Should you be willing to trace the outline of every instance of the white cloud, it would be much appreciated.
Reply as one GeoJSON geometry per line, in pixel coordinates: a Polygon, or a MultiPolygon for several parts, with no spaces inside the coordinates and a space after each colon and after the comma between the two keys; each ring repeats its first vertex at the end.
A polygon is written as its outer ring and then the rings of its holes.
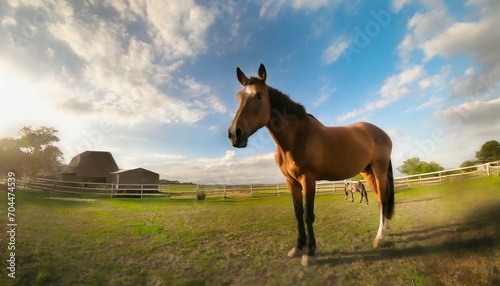
{"type": "Polygon", "coordinates": [[[425,78],[425,79],[420,80],[418,84],[419,84],[420,89],[424,90],[428,88],[431,84],[431,82],[429,78],[425,78]]]}
{"type": "Polygon", "coordinates": [[[470,76],[475,74],[475,70],[474,67],[472,67],[468,68],[465,72],[465,75],[470,76]]]}
{"type": "Polygon", "coordinates": [[[396,12],[400,11],[402,8],[410,2],[412,1],[410,0],[393,0],[392,7],[396,12]]]}
{"type": "Polygon", "coordinates": [[[496,1],[484,1],[469,1],[466,5],[473,9],[480,9],[480,15],[478,21],[464,22],[456,22],[450,25],[445,29],[433,34],[433,37],[429,38],[422,42],[420,46],[425,55],[424,60],[429,60],[437,56],[447,59],[463,55],[467,55],[471,57],[475,65],[482,67],[476,70],[475,66],[469,67],[465,74],[454,79],[452,83],[452,95],[457,96],[478,96],[495,89],[500,82],[500,59],[497,52],[500,48],[500,18],[497,17],[500,12],[500,2],[496,1]]]}
{"type": "Polygon", "coordinates": [[[422,65],[417,65],[413,67],[404,71],[394,78],[390,78],[395,80],[399,85],[405,85],[409,83],[413,82],[418,79],[421,78],[424,73],[424,70],[422,65]]]}
{"type": "Polygon", "coordinates": [[[435,106],[434,107],[443,101],[443,98],[439,97],[431,97],[429,100],[419,105],[416,109],[417,110],[425,109],[426,108],[431,107],[435,106]]]}
{"type": "Polygon", "coordinates": [[[340,123],[347,120],[381,108],[385,107],[398,101],[404,96],[410,92],[410,85],[421,78],[425,73],[422,65],[416,65],[396,75],[394,75],[386,79],[383,86],[379,90],[377,94],[380,96],[377,100],[365,103],[363,107],[354,110],[342,115],[337,118],[340,123]]]}
{"type": "Polygon", "coordinates": [[[444,135],[446,140],[440,142],[427,140],[428,147],[432,147],[432,159],[451,167],[457,167],[462,162],[469,159],[474,158],[475,153],[485,141],[494,140],[500,141],[500,135],[498,131],[500,127],[500,97],[491,100],[483,101],[478,100],[451,107],[441,110],[435,112],[436,117],[442,120],[447,124],[448,128],[444,135]]]}
{"type": "Polygon", "coordinates": [[[342,1],[336,0],[337,1],[321,0],[265,0],[259,12],[260,17],[264,17],[265,16],[271,18],[275,17],[284,6],[289,6],[296,10],[306,10],[313,11],[318,9],[322,7],[333,6],[337,5],[342,1]]]}
{"type": "MultiPolygon", "coordinates": [[[[160,124],[178,122],[194,124],[210,113],[225,113],[225,107],[209,86],[199,84],[200,90],[195,90],[194,79],[187,82],[171,76],[185,63],[186,56],[193,58],[206,51],[205,36],[214,21],[214,10],[197,4],[193,1],[174,1],[160,2],[132,1],[125,3],[112,1],[104,3],[110,9],[116,9],[120,18],[97,13],[99,5],[53,1],[25,1],[9,3],[7,14],[15,14],[17,9],[32,10],[43,25],[19,45],[13,39],[2,43],[6,67],[13,72],[15,66],[25,74],[12,74],[16,78],[30,77],[58,89],[45,89],[43,94],[38,90],[31,89],[32,94],[20,93],[29,98],[35,96],[51,107],[53,112],[73,118],[99,118],[121,124],[153,123],[160,124]],[[196,91],[196,102],[187,96],[191,91],[196,91]],[[141,31],[129,25],[138,23],[143,24],[141,31]],[[187,85],[189,90],[175,89],[187,85]],[[9,53],[17,55],[15,60],[9,53]]],[[[3,27],[13,34],[23,32],[9,16],[2,19],[3,27]]]]}
{"type": "Polygon", "coordinates": [[[113,154],[117,162],[121,162],[120,167],[125,168],[142,166],[159,172],[161,177],[169,179],[202,184],[230,184],[269,183],[284,182],[284,177],[280,172],[274,161],[274,153],[269,153],[254,155],[239,156],[235,150],[227,150],[223,156],[218,158],[208,157],[191,157],[187,156],[163,153],[134,152],[133,156],[128,153],[117,152],[113,154]]]}
{"type": "Polygon", "coordinates": [[[204,38],[205,33],[210,25],[214,22],[215,18],[213,11],[209,10],[202,6],[196,5],[195,1],[189,0],[183,1],[150,1],[146,6],[147,19],[150,25],[155,28],[149,32],[159,50],[164,49],[165,57],[195,56],[206,49],[204,38]]]}
{"type": "MultiPolygon", "coordinates": [[[[429,12],[423,13],[417,12],[408,22],[408,32],[404,37],[397,47],[398,53],[405,66],[411,65],[417,62],[413,57],[413,52],[421,47],[422,44],[427,40],[446,29],[453,21],[444,5],[440,1],[428,2],[423,1],[424,6],[431,7],[429,12]]],[[[407,4],[407,1],[397,1],[397,0],[392,3],[397,12],[398,11],[397,7],[407,4]]]]}
{"type": "Polygon", "coordinates": [[[186,93],[195,100],[195,104],[198,109],[198,111],[203,110],[206,112],[213,110],[218,113],[225,113],[227,110],[225,106],[219,98],[215,96],[214,92],[210,86],[197,82],[196,80],[190,77],[180,80],[187,88],[186,93]]]}
{"type": "Polygon", "coordinates": [[[434,75],[421,78],[418,82],[419,88],[426,93],[435,93],[427,100],[414,109],[419,110],[427,108],[438,109],[434,114],[438,120],[434,120],[430,130],[422,138],[412,139],[407,144],[410,148],[407,153],[417,153],[425,159],[437,161],[447,167],[457,167],[462,161],[472,158],[482,143],[492,139],[498,140],[498,130],[500,130],[500,95],[497,90],[500,83],[500,59],[497,52],[500,47],[500,33],[498,29],[500,22],[497,16],[500,12],[500,2],[492,0],[470,0],[465,5],[467,16],[460,18],[465,20],[455,20],[442,1],[421,0],[421,3],[427,11],[416,13],[408,22],[408,32],[398,46],[398,51],[404,67],[418,61],[427,64],[437,56],[450,63],[434,75]],[[451,70],[458,71],[453,61],[458,57],[467,58],[470,64],[461,74],[452,79],[448,79],[451,70]],[[443,90],[454,97],[463,96],[467,97],[445,101],[443,90]],[[464,103],[449,108],[450,103],[459,101],[464,103]]]}
{"type": "Polygon", "coordinates": [[[429,90],[430,88],[430,92],[435,93],[439,92],[443,90],[448,87],[447,81],[451,70],[451,66],[449,65],[445,65],[440,68],[437,74],[431,75],[421,79],[418,83],[420,89],[423,90],[429,90]]]}
{"type": "Polygon", "coordinates": [[[448,14],[447,10],[440,8],[431,11],[427,13],[416,13],[410,20],[408,24],[409,29],[413,30],[413,34],[416,40],[420,42],[446,29],[452,20],[448,14]]]}
{"type": "Polygon", "coordinates": [[[325,84],[327,85],[322,86],[319,91],[320,95],[313,101],[312,105],[313,107],[317,107],[321,105],[328,100],[331,96],[336,90],[335,88],[330,88],[328,84],[325,84]]]}
{"type": "Polygon", "coordinates": [[[498,133],[498,127],[500,127],[500,104],[500,97],[496,98],[491,100],[485,101],[476,100],[442,110],[436,112],[436,116],[451,123],[455,129],[466,127],[477,128],[476,132],[481,132],[480,130],[497,130],[491,133],[492,134],[498,133]]]}
{"type": "Polygon", "coordinates": [[[352,38],[347,37],[343,36],[339,36],[336,40],[332,42],[328,48],[323,52],[323,62],[328,65],[336,61],[343,53],[349,46],[352,42],[352,38]]]}
{"type": "Polygon", "coordinates": [[[303,8],[311,10],[315,10],[323,6],[325,6],[329,4],[329,1],[327,0],[293,0],[291,4],[294,9],[301,9],[303,8]]]}

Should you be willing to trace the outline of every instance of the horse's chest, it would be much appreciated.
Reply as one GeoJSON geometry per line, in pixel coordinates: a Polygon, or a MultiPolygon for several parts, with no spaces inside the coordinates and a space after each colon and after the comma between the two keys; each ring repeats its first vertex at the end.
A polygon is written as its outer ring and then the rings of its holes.
{"type": "Polygon", "coordinates": [[[276,152],[275,156],[276,162],[281,171],[283,175],[287,177],[296,178],[300,176],[303,172],[300,162],[291,156],[284,154],[280,152],[276,152]]]}

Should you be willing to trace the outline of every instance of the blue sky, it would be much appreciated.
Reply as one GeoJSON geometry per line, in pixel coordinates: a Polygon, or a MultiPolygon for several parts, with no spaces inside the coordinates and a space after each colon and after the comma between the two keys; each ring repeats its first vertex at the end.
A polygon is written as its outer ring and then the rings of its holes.
{"type": "Polygon", "coordinates": [[[248,75],[255,75],[261,62],[267,67],[267,83],[291,96],[326,125],[343,125],[367,120],[386,130],[393,140],[393,164],[396,168],[406,159],[417,156],[426,161],[435,161],[447,168],[457,167],[462,161],[474,158],[475,153],[486,140],[500,140],[500,28],[500,2],[493,0],[450,1],[410,0],[379,1],[267,0],[240,3],[236,1],[105,1],[68,3],[60,1],[8,1],[0,2],[0,94],[3,112],[0,127],[0,137],[14,136],[22,126],[53,126],[59,130],[60,146],[68,163],[74,155],[86,150],[106,150],[112,152],[120,168],[143,167],[160,173],[162,178],[201,183],[260,183],[285,181],[273,162],[275,144],[264,129],[251,136],[247,149],[233,149],[227,139],[227,129],[237,108],[236,94],[241,87],[236,79],[235,68],[239,67],[248,75]]]}

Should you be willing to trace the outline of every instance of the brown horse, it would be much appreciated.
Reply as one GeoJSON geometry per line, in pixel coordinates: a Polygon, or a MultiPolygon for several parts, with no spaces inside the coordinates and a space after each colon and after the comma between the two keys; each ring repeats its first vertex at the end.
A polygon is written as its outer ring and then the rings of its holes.
{"type": "Polygon", "coordinates": [[[315,186],[316,180],[339,180],[352,177],[361,172],[372,191],[377,195],[380,211],[380,223],[373,245],[378,247],[384,244],[390,220],[394,211],[394,190],[391,158],[392,142],[388,135],[379,128],[369,123],[361,122],[346,126],[326,127],[314,117],[306,113],[305,108],[292,100],[286,95],[274,88],[265,84],[267,75],[264,65],[260,64],[257,77],[248,77],[237,67],[237,79],[244,87],[238,94],[239,107],[228,131],[228,138],[234,147],[242,148],[247,146],[248,137],[265,125],[277,145],[275,160],[280,170],[285,177],[292,197],[298,228],[298,237],[296,246],[292,248],[288,254],[289,258],[302,256],[301,263],[306,266],[314,262],[316,244],[313,230],[314,214],[315,186]],[[307,254],[302,252],[307,245],[307,254]],[[305,196],[305,210],[304,208],[303,191],[305,196]],[[305,229],[304,220],[307,228],[307,234],[305,229]]]}

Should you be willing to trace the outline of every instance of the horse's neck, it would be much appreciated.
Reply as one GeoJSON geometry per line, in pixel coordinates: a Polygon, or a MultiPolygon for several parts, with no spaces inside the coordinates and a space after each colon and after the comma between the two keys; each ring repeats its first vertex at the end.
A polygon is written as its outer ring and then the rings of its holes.
{"type": "Polygon", "coordinates": [[[269,122],[266,126],[270,134],[276,143],[279,149],[286,151],[290,150],[292,148],[294,141],[296,141],[298,135],[302,132],[305,127],[307,123],[308,118],[303,119],[299,119],[295,116],[283,114],[275,114],[273,113],[269,122]]]}

